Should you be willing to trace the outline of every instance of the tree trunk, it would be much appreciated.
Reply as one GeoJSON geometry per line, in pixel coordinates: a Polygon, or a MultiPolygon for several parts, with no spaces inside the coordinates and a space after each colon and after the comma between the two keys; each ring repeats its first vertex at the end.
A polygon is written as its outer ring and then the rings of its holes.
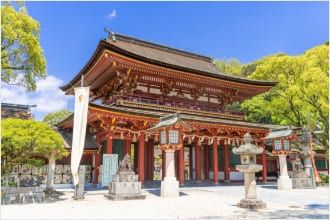
{"type": "Polygon", "coordinates": [[[55,154],[51,154],[51,155],[48,161],[48,170],[47,179],[46,190],[52,190],[53,188],[54,181],[55,165],[55,154]]]}

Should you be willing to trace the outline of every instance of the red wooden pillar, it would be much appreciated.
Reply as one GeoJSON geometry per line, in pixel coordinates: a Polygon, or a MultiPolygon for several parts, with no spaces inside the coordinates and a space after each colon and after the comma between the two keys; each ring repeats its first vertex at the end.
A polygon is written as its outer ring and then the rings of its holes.
{"type": "MultiPolygon", "coordinates": [[[[98,178],[99,174],[101,153],[101,148],[99,148],[97,152],[94,155],[94,171],[93,184],[97,184],[98,182],[98,178]]],[[[100,135],[98,134],[96,134],[96,142],[98,146],[99,144],[99,147],[101,147],[100,144],[100,135]]]]}
{"type": "Polygon", "coordinates": [[[139,180],[143,185],[144,181],[144,166],[145,160],[144,162],[145,146],[145,134],[141,134],[139,137],[138,156],[138,172],[139,180]]]}
{"type": "Polygon", "coordinates": [[[224,144],[224,180],[226,181],[230,181],[230,164],[229,159],[230,161],[229,145],[228,144],[224,144]]]}
{"type": "Polygon", "coordinates": [[[214,183],[217,184],[219,183],[218,174],[218,149],[217,140],[215,137],[215,140],[213,142],[213,171],[214,183]]]}
{"type": "Polygon", "coordinates": [[[94,173],[93,184],[97,184],[98,183],[98,179],[100,166],[100,153],[99,151],[95,153],[95,165],[94,169],[95,169],[94,173]]]}
{"type": "Polygon", "coordinates": [[[266,155],[264,142],[262,142],[262,146],[264,150],[263,149],[262,156],[262,166],[263,164],[262,174],[263,182],[267,182],[267,168],[266,155]]]}
{"type": "Polygon", "coordinates": [[[209,147],[207,144],[204,148],[204,167],[205,179],[207,179],[208,181],[209,177],[209,147]]]}
{"type": "Polygon", "coordinates": [[[184,185],[184,167],[185,169],[184,164],[184,151],[183,138],[184,137],[180,136],[180,143],[181,147],[179,151],[178,150],[179,156],[179,183],[180,185],[184,185]]]}
{"type": "Polygon", "coordinates": [[[151,139],[149,139],[148,143],[147,141],[146,156],[146,179],[151,180],[153,180],[153,153],[154,141],[151,139]]]}
{"type": "Polygon", "coordinates": [[[110,130],[108,134],[107,141],[106,154],[112,154],[113,150],[113,132],[110,130]]]}
{"type": "Polygon", "coordinates": [[[196,144],[195,147],[195,163],[196,167],[195,171],[196,175],[196,180],[199,182],[201,182],[202,178],[201,173],[201,145],[196,144]]]}
{"type": "Polygon", "coordinates": [[[138,168],[138,144],[136,143],[134,143],[134,156],[133,154],[134,158],[134,170],[137,174],[138,168]]]}
{"type": "Polygon", "coordinates": [[[193,178],[193,161],[192,150],[192,146],[189,146],[189,179],[192,180],[193,178]]]}

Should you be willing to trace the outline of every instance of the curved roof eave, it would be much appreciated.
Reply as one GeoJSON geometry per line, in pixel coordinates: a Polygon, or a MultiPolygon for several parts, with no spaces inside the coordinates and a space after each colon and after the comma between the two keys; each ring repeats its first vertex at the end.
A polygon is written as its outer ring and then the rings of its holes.
{"type": "Polygon", "coordinates": [[[109,43],[105,40],[100,40],[98,45],[92,56],[86,64],[78,74],[68,83],[60,88],[64,91],[68,90],[70,87],[78,82],[83,74],[96,62],[97,58],[102,51],[106,49],[116,52],[122,55],[128,56],[128,57],[137,59],[151,64],[155,64],[161,66],[176,70],[189,72],[197,74],[211,77],[224,80],[230,80],[228,81],[243,83],[252,85],[267,86],[274,86],[278,83],[275,81],[253,80],[242,77],[234,76],[221,73],[217,74],[206,72],[179,66],[170,64],[155,60],[135,54],[129,51],[124,50],[114,45],[109,43]]]}

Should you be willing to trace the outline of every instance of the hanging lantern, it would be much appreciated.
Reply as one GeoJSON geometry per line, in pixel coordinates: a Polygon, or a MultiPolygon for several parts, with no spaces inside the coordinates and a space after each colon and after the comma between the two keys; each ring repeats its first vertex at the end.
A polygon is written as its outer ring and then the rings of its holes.
{"type": "Polygon", "coordinates": [[[147,133],[145,136],[145,142],[149,142],[148,141],[149,137],[148,139],[149,135],[147,133]]]}
{"type": "Polygon", "coordinates": [[[236,139],[236,146],[239,146],[240,145],[239,140],[240,139],[236,139]]]}
{"type": "Polygon", "coordinates": [[[228,143],[226,138],[224,141],[224,145],[227,145],[228,143]]]}
{"type": "Polygon", "coordinates": [[[137,138],[135,132],[132,139],[132,142],[137,142],[137,138]]]}
{"type": "Polygon", "coordinates": [[[123,132],[121,132],[120,137],[121,140],[125,139],[124,138],[123,132]]]}

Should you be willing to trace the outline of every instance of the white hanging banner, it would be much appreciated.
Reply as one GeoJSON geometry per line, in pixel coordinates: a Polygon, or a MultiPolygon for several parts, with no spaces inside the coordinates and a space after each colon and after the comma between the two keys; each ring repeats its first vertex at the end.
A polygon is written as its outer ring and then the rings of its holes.
{"type": "Polygon", "coordinates": [[[85,140],[86,130],[87,119],[89,99],[89,87],[79,87],[75,89],[75,99],[74,118],[73,135],[71,155],[71,170],[73,177],[73,182],[76,186],[79,182],[79,175],[78,171],[81,158],[83,153],[85,140]]]}

